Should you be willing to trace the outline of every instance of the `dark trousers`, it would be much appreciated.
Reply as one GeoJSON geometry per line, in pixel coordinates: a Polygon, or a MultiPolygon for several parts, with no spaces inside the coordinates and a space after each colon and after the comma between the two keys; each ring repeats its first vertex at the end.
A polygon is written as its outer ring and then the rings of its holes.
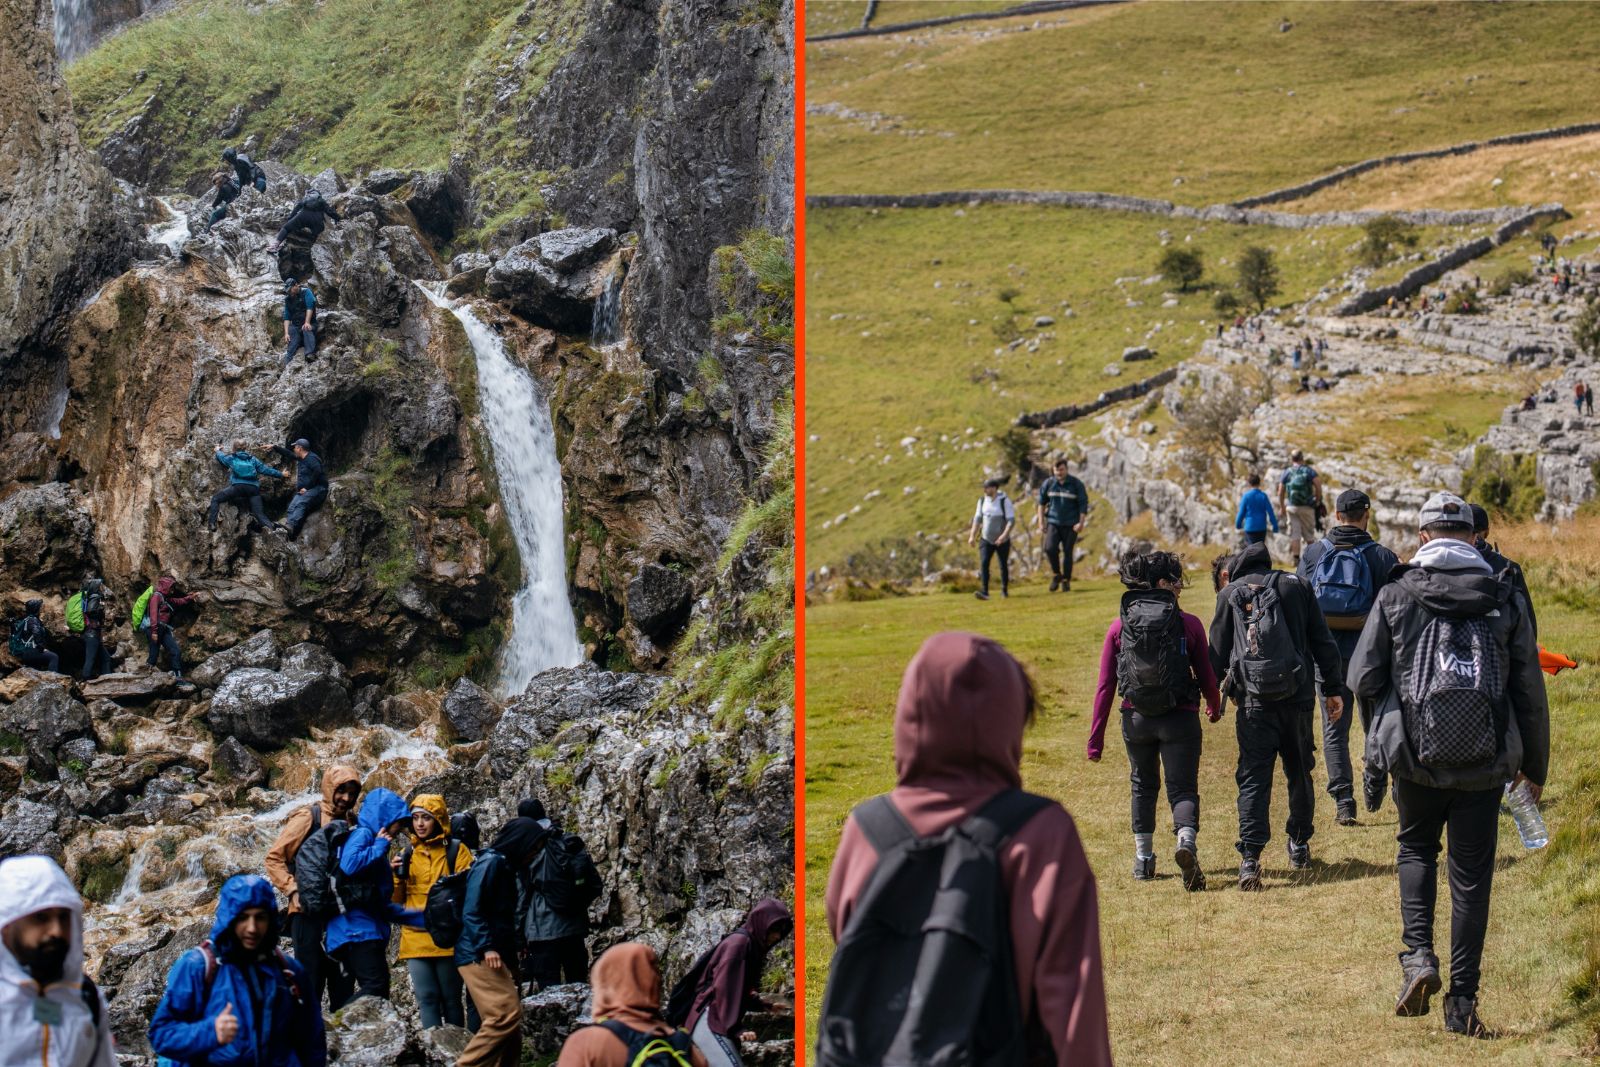
{"type": "Polygon", "coordinates": [[[1002,591],[1008,590],[1009,580],[1009,555],[1011,547],[1009,540],[997,545],[980,538],[980,562],[981,588],[984,593],[989,592],[991,560],[998,555],[1001,586],[1002,591]]]}
{"type": "Polygon", "coordinates": [[[1314,789],[1311,772],[1315,765],[1312,736],[1312,709],[1303,705],[1275,704],[1257,708],[1240,708],[1235,720],[1239,751],[1236,779],[1239,791],[1238,806],[1240,829],[1237,847],[1242,855],[1258,855],[1270,839],[1269,820],[1274,764],[1281,759],[1288,790],[1289,810],[1286,832],[1290,840],[1303,843],[1313,835],[1314,789]]]}
{"type": "Polygon", "coordinates": [[[1072,574],[1074,548],[1078,535],[1072,525],[1059,525],[1046,522],[1043,540],[1043,547],[1053,575],[1061,576],[1070,581],[1072,574]]]}
{"type": "Polygon", "coordinates": [[[41,650],[37,651],[24,651],[18,657],[25,666],[51,672],[58,672],[59,664],[59,658],[57,654],[48,650],[41,650]]]}
{"type": "Polygon", "coordinates": [[[1403,941],[1410,951],[1432,950],[1434,916],[1437,892],[1437,861],[1443,833],[1448,826],[1448,874],[1452,903],[1449,995],[1473,997],[1478,991],[1482,951],[1488,920],[1499,820],[1500,788],[1472,791],[1432,788],[1395,777],[1391,787],[1399,818],[1397,867],[1399,876],[1403,941]]]}
{"type": "Polygon", "coordinates": [[[103,637],[100,631],[86,626],[84,633],[85,654],[82,678],[86,680],[96,678],[111,671],[111,661],[109,652],[104,643],[103,637]]]}
{"type": "Polygon", "coordinates": [[[307,359],[313,356],[316,350],[316,339],[314,329],[291,323],[288,327],[288,340],[284,360],[284,366],[288,365],[299,350],[303,347],[307,359]]]}
{"type": "Polygon", "coordinates": [[[209,528],[216,529],[218,510],[223,503],[231,503],[240,510],[248,509],[255,523],[262,527],[271,526],[270,521],[264,513],[259,486],[237,483],[233,483],[216,493],[211,499],[207,520],[209,528]]]}
{"type": "Polygon", "coordinates": [[[568,982],[588,983],[589,962],[585,939],[581,934],[552,940],[529,942],[524,951],[523,977],[538,982],[541,988],[568,982]]]}
{"type": "MultiPolygon", "coordinates": [[[[369,940],[347,943],[330,953],[343,967],[355,985],[354,991],[348,999],[371,996],[389,1000],[391,978],[387,958],[387,941],[369,940]]],[[[330,997],[330,1009],[335,1011],[342,1005],[333,1005],[330,997]]]]}
{"type": "MultiPolygon", "coordinates": [[[[1354,774],[1349,740],[1353,721],[1356,716],[1356,702],[1352,692],[1341,685],[1337,690],[1343,701],[1344,709],[1337,723],[1329,721],[1325,702],[1322,703],[1321,712],[1323,743],[1328,782],[1327,793],[1336,800],[1354,800],[1354,774]]],[[[1369,712],[1363,700],[1360,709],[1363,726],[1366,726],[1369,712]]]]}
{"type": "Polygon", "coordinates": [[[1122,711],[1123,736],[1130,763],[1130,780],[1132,792],[1132,831],[1136,833],[1154,833],[1156,804],[1161,785],[1161,772],[1165,770],[1167,794],[1175,830],[1181,827],[1198,828],[1199,801],[1198,774],[1203,738],[1198,712],[1178,709],[1162,715],[1147,716],[1131,710],[1122,711]]]}
{"type": "Polygon", "coordinates": [[[147,662],[149,666],[158,666],[158,652],[163,649],[168,653],[172,673],[180,678],[182,674],[181,650],[171,626],[167,624],[152,625],[149,637],[148,656],[147,662]]]}
{"type": "Polygon", "coordinates": [[[1259,531],[1243,531],[1243,540],[1245,545],[1264,543],[1267,537],[1267,530],[1261,530],[1259,531]]]}
{"type": "Polygon", "coordinates": [[[444,1024],[459,1026],[465,1025],[469,1031],[476,1032],[480,1021],[476,1007],[469,996],[465,998],[465,1015],[463,1011],[464,984],[452,955],[410,958],[405,961],[424,1029],[428,1029],[444,1024]]]}
{"type": "Polygon", "coordinates": [[[290,537],[297,536],[309,515],[320,508],[329,493],[326,486],[318,486],[307,490],[302,494],[298,492],[291,498],[287,511],[286,518],[290,537]]]}
{"type": "Polygon", "coordinates": [[[325,922],[295,912],[290,919],[291,937],[294,957],[307,972],[308,981],[320,1005],[324,989],[328,992],[330,1010],[337,1010],[352,998],[353,982],[346,974],[338,961],[324,952],[323,945],[325,922]]]}

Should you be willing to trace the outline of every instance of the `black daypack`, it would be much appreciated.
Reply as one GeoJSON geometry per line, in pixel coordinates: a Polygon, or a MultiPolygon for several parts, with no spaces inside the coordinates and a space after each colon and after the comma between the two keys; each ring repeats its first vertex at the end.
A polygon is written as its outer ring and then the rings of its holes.
{"type": "Polygon", "coordinates": [[[749,940],[749,933],[741,928],[733,931],[711,948],[702,953],[683,976],[672,987],[662,1013],[665,1021],[676,1027],[685,1026],[700,988],[711,957],[724,941],[736,936],[749,940]]]}
{"type": "Polygon", "coordinates": [[[626,1045],[628,1067],[691,1067],[694,1044],[691,1036],[680,1029],[666,1036],[659,1036],[635,1030],[616,1020],[602,1020],[598,1023],[626,1045]]]}
{"type": "Polygon", "coordinates": [[[1272,571],[1257,582],[1245,577],[1229,589],[1230,607],[1233,618],[1233,676],[1246,698],[1241,703],[1255,705],[1292,698],[1299,690],[1305,669],[1302,657],[1295,644],[1280,589],[1286,576],[1272,571]]]}
{"type": "Polygon", "coordinates": [[[1486,617],[1435,616],[1425,625],[1415,644],[1413,666],[1402,702],[1406,735],[1421,766],[1433,768],[1485,767],[1497,756],[1501,731],[1498,710],[1503,706],[1508,668],[1504,654],[1486,617]]]}
{"type": "Polygon", "coordinates": [[[82,611],[85,617],[100,620],[103,616],[103,581],[96,579],[86,584],[82,592],[82,611]]]}
{"type": "MultiPolygon", "coordinates": [[[[462,843],[452,838],[446,842],[446,873],[438,878],[429,889],[424,907],[424,927],[436,945],[442,948],[453,948],[464,928],[464,905],[470,868],[457,872],[456,865],[462,843]]],[[[411,854],[408,850],[405,863],[408,871],[411,854]]]]}
{"type": "Polygon", "coordinates": [[[863,802],[852,815],[880,858],[833,955],[819,1022],[817,1067],[855,1067],[865,1064],[892,1064],[898,1067],[1013,1067],[1028,1061],[1024,1014],[1016,986],[1006,890],[998,855],[1002,844],[1050,801],[1014,789],[997,795],[972,817],[931,837],[921,839],[885,795],[863,802]]]}
{"type": "Polygon", "coordinates": [[[582,914],[601,893],[601,880],[596,867],[582,839],[574,834],[555,831],[547,836],[538,864],[534,887],[553,911],[560,915],[573,916],[582,914]]]}
{"type": "Polygon", "coordinates": [[[471,812],[461,812],[452,815],[450,822],[449,836],[462,842],[475,853],[480,850],[481,833],[477,820],[471,812]]]}
{"type": "Polygon", "coordinates": [[[313,807],[313,827],[295,853],[295,873],[301,910],[311,917],[326,919],[344,910],[338,890],[338,854],[351,831],[349,823],[342,820],[332,820],[320,824],[320,807],[313,807]]]}
{"type": "Polygon", "coordinates": [[[33,616],[24,616],[14,621],[11,630],[9,641],[9,650],[12,655],[19,656],[26,652],[37,651],[37,641],[38,635],[35,629],[27,624],[33,616]]]}
{"type": "Polygon", "coordinates": [[[1191,670],[1183,618],[1175,596],[1166,590],[1131,590],[1123,594],[1121,605],[1122,626],[1117,664],[1117,684],[1125,699],[1135,710],[1145,715],[1160,715],[1198,699],[1198,687],[1191,670]]]}

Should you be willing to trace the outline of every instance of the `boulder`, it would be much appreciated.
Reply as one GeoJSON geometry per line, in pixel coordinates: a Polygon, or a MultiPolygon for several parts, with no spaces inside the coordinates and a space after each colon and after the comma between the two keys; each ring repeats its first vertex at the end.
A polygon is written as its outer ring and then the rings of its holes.
{"type": "Polygon", "coordinates": [[[656,563],[647,563],[626,587],[626,603],[629,616],[637,627],[658,644],[663,644],[676,633],[688,616],[693,590],[689,579],[677,571],[656,563]]]}
{"type": "Polygon", "coordinates": [[[95,525],[77,490],[64,483],[55,482],[21,489],[0,501],[0,582],[14,588],[78,588],[85,574],[99,573],[99,557],[95,544],[95,525]]]}
{"type": "Polygon", "coordinates": [[[426,1067],[453,1067],[469,1042],[472,1035],[464,1028],[448,1024],[421,1031],[417,1042],[426,1067]]]}
{"type": "Polygon", "coordinates": [[[292,646],[284,652],[279,669],[286,672],[295,670],[326,675],[332,678],[342,686],[349,688],[351,684],[346,668],[330,653],[320,645],[307,642],[292,646]]]}
{"type": "Polygon", "coordinates": [[[15,743],[26,756],[31,772],[40,778],[52,778],[56,775],[57,751],[63,742],[74,738],[93,736],[92,720],[85,705],[72,697],[71,692],[61,683],[36,687],[0,712],[0,732],[16,739],[15,743]]]}
{"type": "Polygon", "coordinates": [[[51,856],[59,862],[64,856],[64,843],[58,831],[59,811],[50,805],[21,797],[16,797],[0,807],[0,855],[18,855],[34,853],[51,856]]]}
{"type": "Polygon", "coordinates": [[[60,685],[66,680],[66,676],[23,667],[13,672],[0,681],[0,702],[12,703],[40,685],[45,684],[60,685]]]}
{"type": "Polygon", "coordinates": [[[1153,359],[1156,353],[1147,346],[1132,346],[1124,349],[1121,358],[1125,362],[1143,361],[1153,359]]]}
{"type": "Polygon", "coordinates": [[[461,182],[449,171],[421,173],[411,182],[411,191],[404,201],[424,234],[438,243],[448,242],[453,238],[464,208],[461,182]]]}
{"type": "Polygon", "coordinates": [[[0,800],[8,799],[16,794],[23,782],[27,769],[27,759],[19,756],[0,756],[0,800]]]}
{"type": "Polygon", "coordinates": [[[272,750],[281,747],[291,737],[304,736],[309,726],[330,727],[349,720],[350,704],[346,689],[331,675],[301,670],[279,672],[257,668],[247,668],[231,672],[214,693],[206,721],[216,735],[234,737],[256,748],[272,750]]]}
{"type": "Polygon", "coordinates": [[[406,277],[431,281],[439,280],[441,276],[438,265],[410,227],[404,226],[385,226],[380,229],[382,247],[395,267],[406,277]]]}
{"type": "Polygon", "coordinates": [[[617,248],[617,235],[614,230],[599,228],[575,228],[551,231],[533,239],[537,245],[540,259],[558,271],[569,273],[594,264],[617,248]]]}
{"type": "Polygon", "coordinates": [[[483,291],[487,276],[494,263],[488,254],[480,252],[472,252],[458,255],[451,262],[451,274],[446,285],[446,294],[453,298],[480,293],[483,291]]]}
{"type": "Polygon", "coordinates": [[[86,701],[105,699],[120,703],[143,703],[171,694],[177,683],[173,676],[166,672],[139,672],[135,673],[110,673],[79,683],[79,690],[86,701]]]}
{"type": "Polygon", "coordinates": [[[502,710],[483,689],[466,677],[459,679],[446,696],[443,705],[444,715],[451,728],[458,737],[467,741],[477,741],[486,737],[498,721],[502,710]]]}
{"type": "Polygon", "coordinates": [[[253,786],[266,784],[267,776],[266,768],[258,756],[235,737],[229,737],[217,745],[212,755],[212,772],[217,781],[226,783],[234,792],[241,792],[253,786]]]}
{"type": "Polygon", "coordinates": [[[261,630],[245,640],[208,658],[199,666],[190,671],[189,676],[196,684],[208,688],[216,688],[232,671],[243,668],[261,668],[276,670],[280,666],[282,653],[272,630],[261,630]]]}
{"type": "Polygon", "coordinates": [[[212,919],[207,917],[186,924],[175,930],[160,946],[141,955],[127,966],[116,985],[116,996],[108,1000],[105,1008],[119,1056],[152,1057],[148,1038],[149,1022],[166,987],[166,976],[178,958],[209,935],[212,919]]]}
{"type": "Polygon", "coordinates": [[[132,966],[147,954],[159,950],[171,941],[174,931],[170,925],[160,923],[146,930],[129,940],[113,944],[100,958],[98,968],[92,975],[96,983],[101,986],[107,997],[113,994],[132,966]]]}
{"type": "Polygon", "coordinates": [[[330,1061],[346,1067],[388,1067],[401,1062],[408,1048],[408,1029],[398,1010],[389,1000],[368,996],[353,1001],[334,1016],[334,1022],[327,1032],[330,1061]]]}
{"type": "Polygon", "coordinates": [[[519,314],[537,324],[571,332],[588,332],[594,304],[607,283],[601,266],[618,245],[616,231],[603,229],[554,230],[525,241],[511,249],[487,272],[486,287],[490,296],[507,302],[519,314]]]}
{"type": "Polygon", "coordinates": [[[590,1023],[590,987],[580,983],[568,983],[547,988],[522,1000],[524,1049],[539,1059],[558,1054],[565,1039],[577,1029],[590,1023]]]}
{"type": "Polygon", "coordinates": [[[360,192],[370,196],[382,196],[393,192],[412,180],[414,173],[387,168],[381,168],[368,174],[356,189],[360,192]]]}

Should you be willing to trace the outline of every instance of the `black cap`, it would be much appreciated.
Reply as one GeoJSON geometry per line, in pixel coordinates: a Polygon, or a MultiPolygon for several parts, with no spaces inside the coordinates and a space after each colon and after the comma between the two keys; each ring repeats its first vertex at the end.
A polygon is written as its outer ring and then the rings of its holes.
{"type": "Polygon", "coordinates": [[[1473,529],[1475,533],[1484,533],[1488,531],[1490,526],[1488,513],[1485,508],[1477,504],[1469,504],[1473,521],[1473,529]]]}
{"type": "Polygon", "coordinates": [[[300,438],[293,441],[291,447],[297,448],[303,448],[309,451],[310,447],[310,442],[304,438],[300,438]]]}
{"type": "Polygon", "coordinates": [[[1371,503],[1367,495],[1357,489],[1348,489],[1341,492],[1336,499],[1336,513],[1351,516],[1357,516],[1365,513],[1369,510],[1371,503]]]}
{"type": "Polygon", "coordinates": [[[24,604],[25,612],[29,615],[37,615],[42,608],[43,604],[42,599],[28,599],[24,604]]]}
{"type": "Polygon", "coordinates": [[[224,160],[231,162],[235,160],[237,155],[236,151],[233,147],[228,147],[223,150],[222,156],[224,160]]]}
{"type": "Polygon", "coordinates": [[[286,293],[296,285],[296,279],[292,277],[284,279],[284,289],[286,293]]]}

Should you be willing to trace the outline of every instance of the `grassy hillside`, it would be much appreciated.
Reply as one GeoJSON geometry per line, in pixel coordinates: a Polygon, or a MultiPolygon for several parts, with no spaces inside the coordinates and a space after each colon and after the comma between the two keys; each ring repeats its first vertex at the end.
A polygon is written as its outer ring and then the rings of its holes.
{"type": "Polygon", "coordinates": [[[1596,118],[1596,108],[1581,88],[1600,74],[1600,36],[1592,32],[1593,10],[1586,4],[1422,3],[1137,4],[963,25],[910,37],[877,37],[811,45],[806,53],[809,100],[892,118],[893,127],[821,113],[807,116],[807,188],[814,193],[875,192],[971,188],[1097,189],[1207,203],[1266,191],[1371,156],[1596,118]],[[1038,21],[1044,27],[1030,32],[996,32],[1038,21]]]}
{"type": "MultiPolygon", "coordinates": [[[[1522,1065],[1565,1061],[1594,1050],[1600,1018],[1600,751],[1600,676],[1592,665],[1550,680],[1554,746],[1545,806],[1554,841],[1543,853],[1524,852],[1509,818],[1503,818],[1481,997],[1485,1019],[1506,1033],[1492,1043],[1446,1039],[1439,1010],[1421,1020],[1395,1019],[1392,1009],[1399,945],[1393,803],[1355,828],[1336,827],[1319,759],[1314,866],[1306,876],[1291,876],[1283,852],[1282,823],[1287,808],[1281,778],[1274,785],[1273,840],[1263,855],[1268,891],[1258,895],[1237,892],[1233,714],[1206,729],[1201,781],[1201,859],[1212,885],[1204,894],[1186,895],[1174,876],[1165,799],[1158,807],[1158,882],[1131,880],[1126,761],[1114,722],[1101,765],[1083,759],[1099,647],[1121,590],[1112,579],[1076,583],[1072,594],[1048,594],[1036,580],[1004,603],[948,594],[810,607],[807,630],[807,984],[811,1042],[833,944],[824,923],[823,894],[843,819],[855,802],[892,786],[892,715],[901,672],[923,638],[942,629],[972,629],[1000,639],[1030,667],[1041,694],[1041,718],[1024,745],[1026,787],[1060,799],[1074,815],[1097,876],[1114,1052],[1118,1062],[1263,1067],[1294,1063],[1522,1065]]],[[[1591,524],[1549,552],[1551,565],[1533,564],[1543,643],[1591,664],[1600,653],[1592,615],[1600,606],[1599,527],[1591,524]],[[1581,601],[1542,583],[1552,579],[1587,592],[1581,601]]],[[[1194,573],[1183,606],[1209,620],[1209,581],[1194,573]]],[[[1448,889],[1441,887],[1437,925],[1440,950],[1448,943],[1448,889]]]]}

